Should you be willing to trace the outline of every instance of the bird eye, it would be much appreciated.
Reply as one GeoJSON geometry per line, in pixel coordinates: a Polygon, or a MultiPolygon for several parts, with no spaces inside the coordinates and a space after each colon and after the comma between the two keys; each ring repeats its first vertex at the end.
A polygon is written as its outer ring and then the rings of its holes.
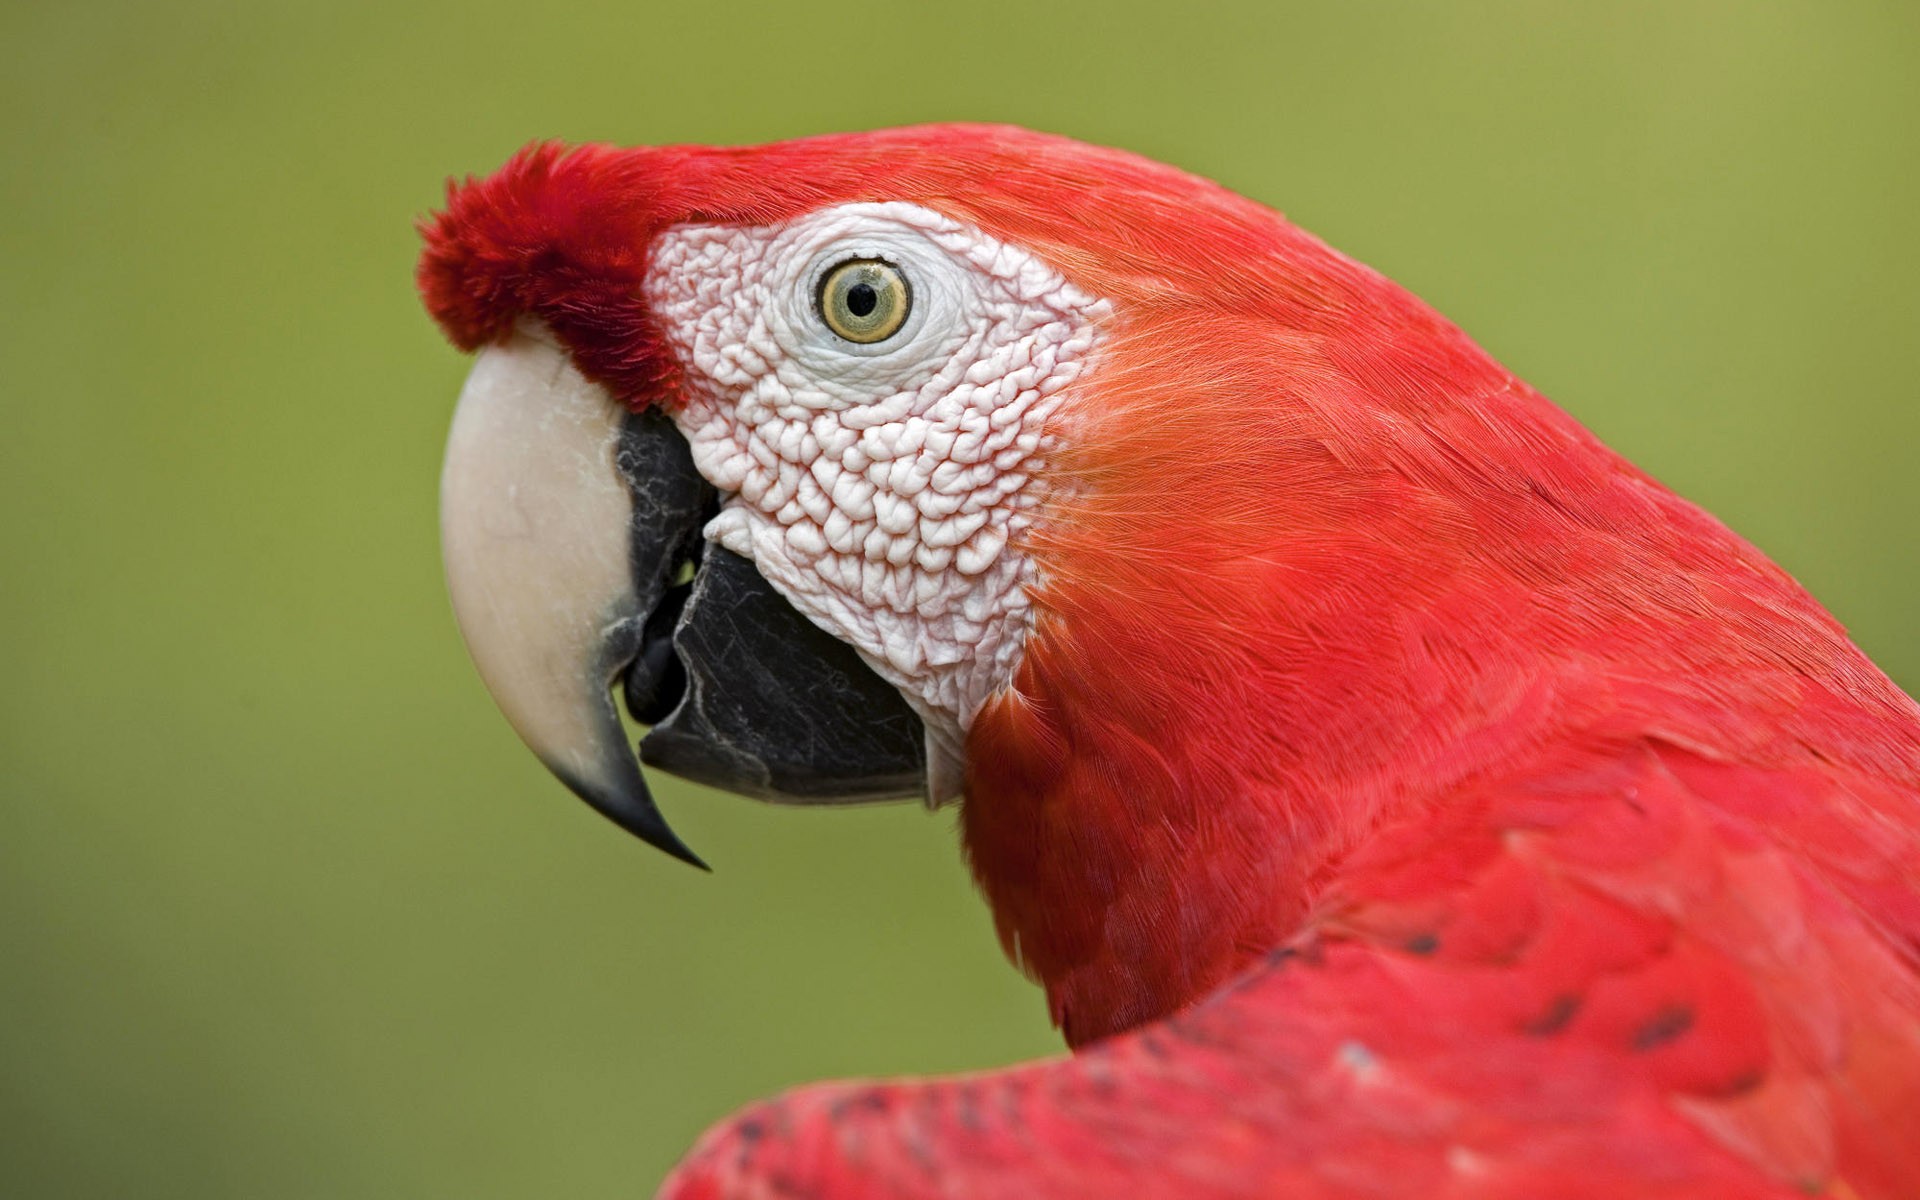
{"type": "Polygon", "coordinates": [[[849,259],[834,266],[822,276],[816,300],[821,317],[831,331],[844,340],[859,344],[872,344],[886,340],[901,329],[911,310],[912,292],[904,275],[893,264],[877,259],[849,259]]]}

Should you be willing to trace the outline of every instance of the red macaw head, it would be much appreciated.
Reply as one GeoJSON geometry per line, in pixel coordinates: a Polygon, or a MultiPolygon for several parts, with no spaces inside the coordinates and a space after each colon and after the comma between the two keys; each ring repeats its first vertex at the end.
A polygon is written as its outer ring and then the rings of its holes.
{"type": "Polygon", "coordinates": [[[1414,775],[1440,780],[1534,736],[1606,662],[1706,661],[1724,640],[1693,615],[1729,586],[1799,593],[1730,534],[1633,471],[1407,292],[1248,200],[1156,162],[1010,127],[932,126],[735,149],[532,146],[491,177],[457,186],[426,232],[418,279],[432,313],[457,345],[481,352],[456,416],[442,493],[448,574],[463,632],[489,686],[522,737],[571,788],[652,843],[692,860],[653,807],[608,693],[616,685],[649,733],[639,757],[663,768],[764,798],[799,801],[962,796],[966,846],[1011,955],[1047,982],[1056,1017],[1081,1041],[1185,1004],[1299,922],[1309,876],[1414,775]]]}

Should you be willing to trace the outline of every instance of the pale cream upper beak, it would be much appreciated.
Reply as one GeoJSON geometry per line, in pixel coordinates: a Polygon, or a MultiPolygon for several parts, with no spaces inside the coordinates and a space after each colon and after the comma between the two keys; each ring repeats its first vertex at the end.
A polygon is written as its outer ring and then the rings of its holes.
{"type": "Polygon", "coordinates": [[[659,818],[626,738],[610,690],[616,675],[632,660],[646,615],[635,592],[630,554],[633,499],[615,461],[625,411],[604,388],[586,379],[542,328],[523,325],[507,343],[481,351],[460,397],[449,437],[440,490],[443,554],[449,592],[463,639],[490,693],[521,739],[563,782],[609,816],[658,846],[698,863],[659,818]]]}

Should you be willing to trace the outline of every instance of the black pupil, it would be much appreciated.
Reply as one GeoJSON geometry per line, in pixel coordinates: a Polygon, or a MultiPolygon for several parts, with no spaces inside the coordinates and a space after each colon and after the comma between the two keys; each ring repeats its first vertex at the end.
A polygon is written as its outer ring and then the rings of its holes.
{"type": "Polygon", "coordinates": [[[874,286],[865,282],[859,282],[850,287],[845,294],[845,303],[848,311],[857,317],[866,317],[873,313],[878,303],[878,296],[874,286]]]}

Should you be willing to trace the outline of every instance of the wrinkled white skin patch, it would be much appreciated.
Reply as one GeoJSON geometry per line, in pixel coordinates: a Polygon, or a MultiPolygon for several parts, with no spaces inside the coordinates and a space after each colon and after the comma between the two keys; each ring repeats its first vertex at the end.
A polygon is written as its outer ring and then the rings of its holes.
{"type": "Polygon", "coordinates": [[[687,371],[686,405],[678,418],[700,472],[728,498],[706,535],[749,560],[804,615],[852,645],[917,708],[929,732],[929,801],[957,795],[964,733],[982,703],[1012,678],[1029,625],[1035,566],[1019,548],[1043,501],[1050,423],[1064,390],[1087,371],[1109,305],[1080,291],[1035,256],[926,209],[902,202],[829,207],[776,227],[681,226],[662,235],[653,249],[647,298],[687,371]],[[817,312],[821,276],[850,258],[882,258],[908,277],[913,303],[904,327],[884,342],[860,346],[834,335],[817,312]]]}

